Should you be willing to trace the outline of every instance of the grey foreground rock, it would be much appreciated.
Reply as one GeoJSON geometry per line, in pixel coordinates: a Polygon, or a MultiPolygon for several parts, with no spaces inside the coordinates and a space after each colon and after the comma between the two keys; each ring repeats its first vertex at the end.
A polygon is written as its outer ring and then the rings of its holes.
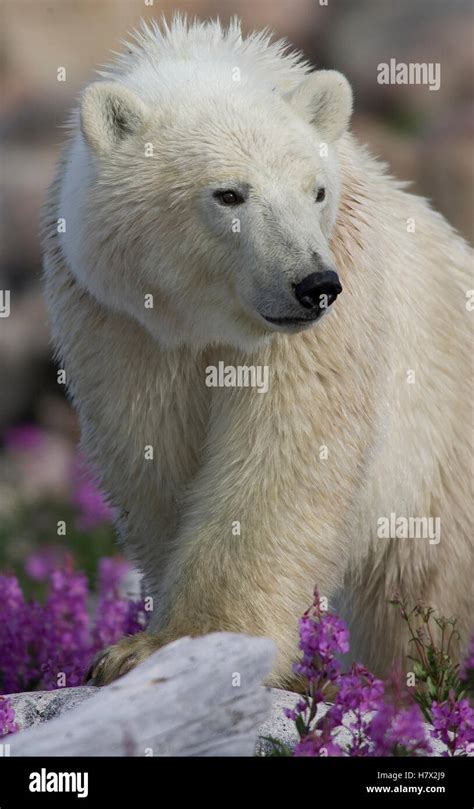
{"type": "Polygon", "coordinates": [[[15,721],[19,731],[32,727],[53,719],[80,705],[99,691],[97,687],[87,686],[57,689],[52,691],[27,692],[9,695],[9,700],[15,711],[15,721]]]}
{"type": "Polygon", "coordinates": [[[52,756],[173,756],[250,756],[254,754],[259,727],[271,711],[271,690],[259,687],[271,671],[276,648],[271,640],[228,633],[214,633],[200,638],[182,638],[159,650],[141,665],[107,687],[95,690],[73,689],[74,708],[66,709],[68,696],[62,691],[62,701],[54,702],[54,697],[41,693],[36,707],[31,704],[34,695],[15,695],[12,703],[18,708],[22,722],[33,720],[39,723],[9,737],[10,755],[27,756],[39,755],[52,756]],[[45,721],[54,711],[57,715],[49,721],[45,721]]]}
{"type": "Polygon", "coordinates": [[[273,745],[267,739],[271,738],[277,740],[292,750],[298,742],[298,735],[295,728],[294,722],[285,717],[284,708],[293,709],[297,703],[301,699],[301,695],[296,693],[277,689],[270,689],[272,697],[272,705],[270,715],[259,728],[259,737],[257,741],[256,750],[257,755],[269,755],[273,749],[273,745]]]}

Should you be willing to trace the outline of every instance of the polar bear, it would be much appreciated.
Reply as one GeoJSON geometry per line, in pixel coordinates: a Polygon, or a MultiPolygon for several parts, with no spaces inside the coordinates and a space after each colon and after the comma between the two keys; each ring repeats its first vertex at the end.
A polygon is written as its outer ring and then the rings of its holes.
{"type": "Polygon", "coordinates": [[[270,683],[288,687],[297,650],[297,619],[310,603],[315,586],[350,621],[353,654],[380,675],[405,653],[407,638],[396,608],[387,603],[395,587],[411,602],[421,599],[446,615],[456,615],[462,643],[469,633],[473,610],[473,543],[469,512],[472,395],[469,248],[426,201],[410,194],[348,132],[353,97],[347,80],[335,71],[318,71],[265,32],[243,38],[237,21],[224,30],[218,21],[201,24],[178,17],[171,24],[143,26],[117,62],[84,90],[67,145],[45,205],[43,227],[44,269],[55,343],[81,423],[82,445],[118,513],[117,529],[125,550],[141,570],[154,606],[149,630],[105,650],[93,664],[93,681],[103,685],[124,673],[160,646],[180,636],[227,630],[274,638],[278,651],[270,683]],[[258,369],[268,375],[266,387],[254,384],[258,369]],[[414,520],[423,531],[398,531],[414,520]]]}

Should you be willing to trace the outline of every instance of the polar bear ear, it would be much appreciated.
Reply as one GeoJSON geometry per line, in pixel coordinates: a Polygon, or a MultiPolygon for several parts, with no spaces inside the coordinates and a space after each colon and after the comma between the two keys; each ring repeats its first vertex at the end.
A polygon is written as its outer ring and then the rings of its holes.
{"type": "Polygon", "coordinates": [[[131,91],[119,84],[98,82],[87,87],[83,95],[80,110],[80,117],[81,129],[90,147],[98,154],[106,154],[110,152],[128,137],[141,131],[146,127],[150,114],[148,107],[131,91]]]}
{"type": "Polygon", "coordinates": [[[352,110],[352,91],[348,81],[342,74],[336,71],[315,71],[307,76],[291,93],[286,94],[285,98],[295,111],[303,118],[316,127],[322,138],[330,142],[336,141],[347,130],[352,110]]]}

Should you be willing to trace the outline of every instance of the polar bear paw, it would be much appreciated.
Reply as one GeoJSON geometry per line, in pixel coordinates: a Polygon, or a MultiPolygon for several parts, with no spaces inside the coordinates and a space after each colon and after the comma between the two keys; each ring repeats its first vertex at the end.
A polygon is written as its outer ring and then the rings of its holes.
{"type": "Polygon", "coordinates": [[[104,686],[123,676],[142,662],[154,652],[163,646],[163,641],[157,636],[145,632],[141,632],[135,635],[122,637],[117,643],[102,650],[95,655],[84,680],[88,685],[99,686],[104,686]]]}

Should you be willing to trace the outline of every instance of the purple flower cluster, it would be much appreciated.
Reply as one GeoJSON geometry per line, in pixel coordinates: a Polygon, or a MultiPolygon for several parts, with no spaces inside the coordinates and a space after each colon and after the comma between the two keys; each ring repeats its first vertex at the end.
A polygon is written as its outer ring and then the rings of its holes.
{"type": "Polygon", "coordinates": [[[81,684],[92,656],[104,646],[116,642],[123,634],[132,634],[145,628],[147,618],[142,602],[123,598],[119,591],[120,581],[128,567],[121,560],[101,559],[99,574],[99,592],[94,611],[92,607],[94,599],[89,590],[86,577],[82,573],[74,571],[70,560],[62,569],[55,569],[48,577],[49,590],[44,605],[25,600],[17,579],[13,576],[0,576],[0,693],[7,693],[36,689],[50,689],[81,684]]]}
{"type": "Polygon", "coordinates": [[[382,702],[368,724],[366,731],[367,738],[372,745],[371,755],[386,756],[392,755],[398,748],[402,748],[408,755],[425,755],[432,752],[432,748],[423,719],[420,708],[414,703],[406,707],[397,707],[387,702],[382,702]]]}
{"type": "Polygon", "coordinates": [[[43,688],[50,689],[65,686],[76,686],[80,684],[89,658],[90,638],[89,634],[88,591],[87,578],[82,574],[73,572],[71,562],[65,569],[53,571],[50,580],[50,591],[46,600],[43,613],[45,621],[41,642],[38,646],[37,653],[43,688]]]}
{"type": "Polygon", "coordinates": [[[102,494],[96,484],[93,473],[83,458],[79,456],[73,467],[72,476],[73,491],[72,494],[72,501],[78,512],[77,523],[77,527],[81,530],[87,531],[103,523],[107,523],[112,521],[114,513],[110,506],[106,502],[102,494]]]}
{"type": "Polygon", "coordinates": [[[474,752],[474,712],[467,699],[456,700],[453,693],[450,693],[448,700],[441,704],[432,702],[433,736],[445,743],[451,755],[461,752],[474,752]]]}
{"type": "Polygon", "coordinates": [[[336,680],[340,670],[340,663],[334,656],[345,653],[349,650],[349,632],[344,622],[335,615],[321,612],[319,601],[316,600],[312,609],[306,612],[299,622],[300,646],[302,653],[302,658],[294,667],[295,672],[313,681],[319,680],[323,671],[330,681],[336,680]]]}
{"type": "Polygon", "coordinates": [[[326,731],[332,731],[344,724],[351,733],[351,740],[347,753],[352,756],[366,755],[369,751],[369,734],[370,722],[367,716],[369,712],[378,711],[383,704],[384,690],[384,684],[359,664],[354,664],[349,673],[339,676],[337,683],[338,688],[334,703],[330,708],[321,723],[326,731]]]}
{"type": "Polygon", "coordinates": [[[17,727],[15,723],[15,712],[9,700],[5,697],[0,697],[0,738],[16,731],[17,727]]]}
{"type": "Polygon", "coordinates": [[[285,710],[286,716],[295,722],[300,740],[294,751],[294,756],[386,756],[398,754],[425,755],[432,752],[432,741],[437,738],[446,744],[450,755],[465,754],[474,748],[474,712],[466,699],[456,701],[453,693],[448,701],[440,705],[433,701],[433,729],[428,733],[420,707],[406,694],[399,693],[396,701],[387,693],[386,686],[360,664],[354,663],[349,672],[343,674],[337,656],[349,651],[349,634],[346,624],[335,615],[323,611],[316,592],[314,603],[299,622],[301,658],[294,666],[294,671],[307,680],[307,692],[293,710],[285,710]],[[349,735],[349,741],[342,742],[341,728],[349,735]],[[328,700],[332,704],[326,709],[328,700]]]}
{"type": "Polygon", "coordinates": [[[39,582],[43,582],[48,580],[55,569],[62,566],[65,562],[67,553],[57,546],[43,546],[40,550],[36,550],[30,553],[25,559],[24,568],[30,579],[39,582]]]}
{"type": "Polygon", "coordinates": [[[21,452],[35,449],[42,444],[44,437],[44,433],[40,428],[33,424],[26,423],[10,427],[5,433],[4,438],[5,446],[13,451],[17,451],[21,452]]]}
{"type": "Polygon", "coordinates": [[[51,486],[57,496],[60,481],[62,496],[67,495],[76,511],[76,527],[81,531],[88,531],[101,525],[113,522],[114,511],[107,503],[97,485],[93,470],[81,454],[73,454],[71,447],[67,448],[61,444],[58,448],[54,442],[54,436],[37,425],[30,423],[23,423],[12,426],[4,433],[3,438],[6,449],[11,453],[15,461],[20,463],[21,474],[26,475],[26,480],[22,483],[32,490],[37,497],[38,493],[51,495],[51,486]],[[48,480],[46,489],[40,485],[39,478],[44,471],[44,461],[49,460],[50,452],[58,453],[55,462],[58,466],[55,473],[48,480]]]}
{"type": "Polygon", "coordinates": [[[28,689],[38,676],[37,661],[32,659],[31,650],[38,639],[38,608],[36,604],[28,605],[25,601],[21,588],[16,578],[12,576],[0,576],[0,692],[7,693],[28,689]]]}

